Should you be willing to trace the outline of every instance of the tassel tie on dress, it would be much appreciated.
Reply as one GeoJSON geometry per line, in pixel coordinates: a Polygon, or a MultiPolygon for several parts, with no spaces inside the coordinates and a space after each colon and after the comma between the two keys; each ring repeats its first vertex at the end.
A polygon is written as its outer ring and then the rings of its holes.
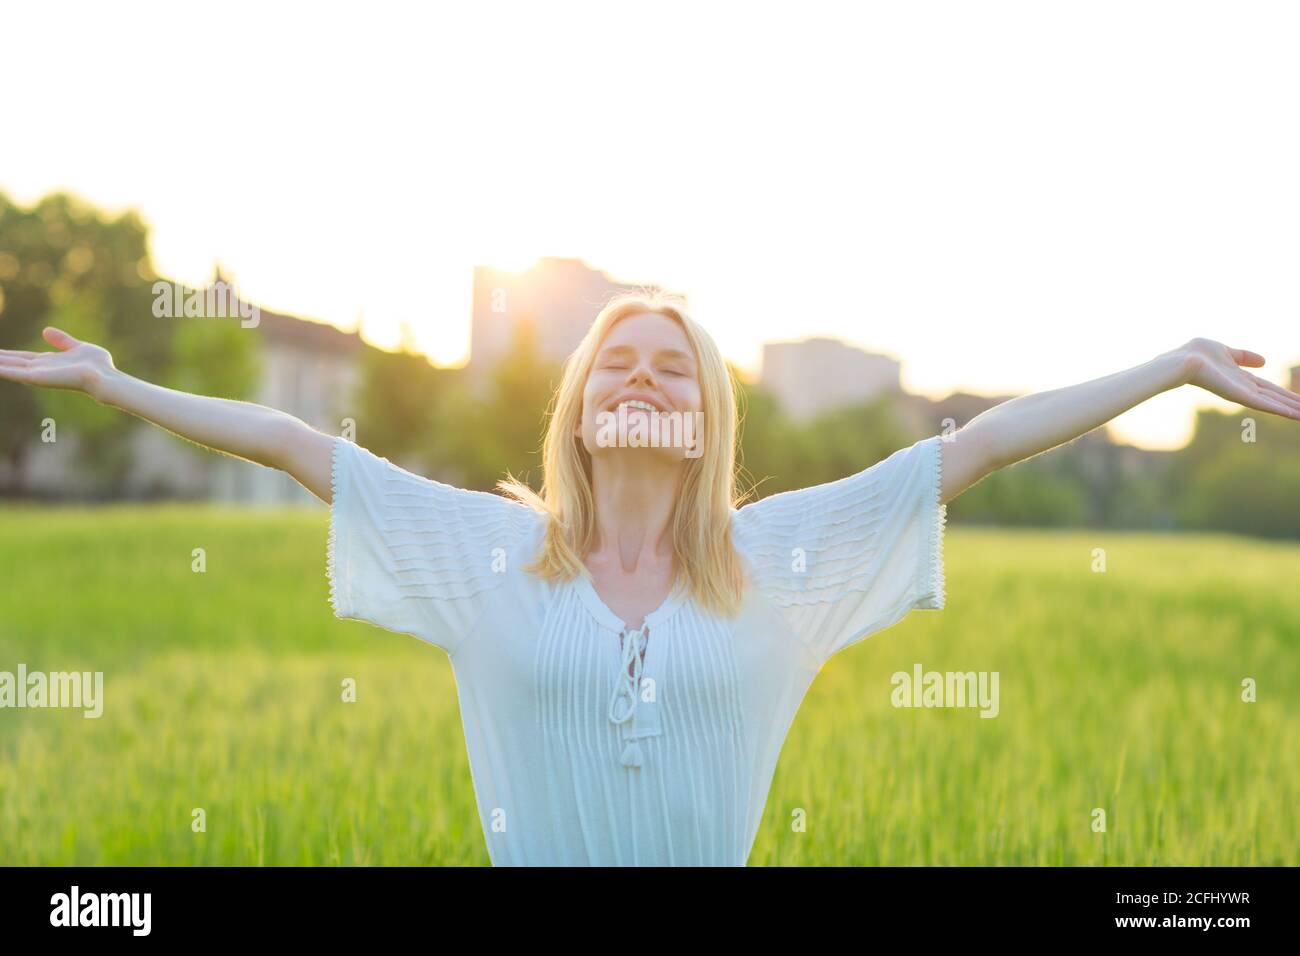
{"type": "MultiPolygon", "coordinates": [[[[625,631],[622,636],[622,649],[620,666],[609,708],[609,720],[616,725],[621,725],[633,718],[636,712],[643,665],[642,654],[648,634],[644,623],[639,629],[625,631]],[[626,698],[627,704],[621,704],[626,698]]],[[[627,742],[620,759],[623,766],[631,768],[642,767],[642,751],[635,737],[627,742]]]]}

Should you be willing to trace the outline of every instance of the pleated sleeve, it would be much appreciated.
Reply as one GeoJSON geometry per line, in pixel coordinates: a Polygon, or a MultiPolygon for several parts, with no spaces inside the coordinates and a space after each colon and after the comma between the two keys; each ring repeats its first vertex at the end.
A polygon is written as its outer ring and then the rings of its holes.
{"type": "Polygon", "coordinates": [[[332,609],[337,617],[365,621],[389,630],[409,634],[452,653],[474,628],[493,593],[507,578],[516,547],[538,528],[541,515],[522,504],[497,494],[462,489],[413,474],[345,439],[336,438],[332,454],[332,495],[327,567],[332,609]]]}
{"type": "Polygon", "coordinates": [[[935,435],[897,451],[871,467],[840,480],[770,496],[733,511],[734,540],[749,569],[753,585],[780,611],[794,632],[819,662],[902,619],[912,609],[943,609],[945,600],[943,546],[947,510],[940,500],[943,439],[935,435]]]}

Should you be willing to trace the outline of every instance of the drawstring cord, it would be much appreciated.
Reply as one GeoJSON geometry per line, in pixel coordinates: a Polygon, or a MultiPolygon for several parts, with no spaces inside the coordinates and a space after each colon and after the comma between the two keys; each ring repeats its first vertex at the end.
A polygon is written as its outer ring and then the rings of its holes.
{"type": "MultiPolygon", "coordinates": [[[[643,665],[641,654],[647,637],[647,629],[645,623],[638,629],[624,631],[622,637],[622,649],[620,666],[609,708],[609,720],[616,725],[624,724],[633,717],[636,711],[643,665]],[[620,703],[625,697],[629,703],[620,713],[620,703]]],[[[627,744],[620,758],[623,766],[638,768],[642,766],[642,752],[636,739],[632,739],[627,744]]]]}

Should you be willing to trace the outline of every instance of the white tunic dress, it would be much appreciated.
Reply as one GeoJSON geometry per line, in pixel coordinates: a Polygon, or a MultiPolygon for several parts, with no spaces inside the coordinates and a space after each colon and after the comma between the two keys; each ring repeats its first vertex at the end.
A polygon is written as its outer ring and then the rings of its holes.
{"type": "Polygon", "coordinates": [[[546,519],[532,509],[497,494],[466,490],[414,475],[344,439],[335,441],[328,572],[333,613],[411,635],[444,649],[452,661],[479,816],[493,865],[744,865],[754,842],[781,747],[804,695],[824,662],[833,654],[900,620],[913,608],[941,609],[944,601],[942,543],[947,508],[940,504],[941,437],[935,435],[845,479],[772,496],[731,511],[735,542],[753,581],[738,617],[727,619],[708,613],[678,589],[633,632],[606,606],[585,576],[554,586],[521,569],[539,552],[546,519]]]}

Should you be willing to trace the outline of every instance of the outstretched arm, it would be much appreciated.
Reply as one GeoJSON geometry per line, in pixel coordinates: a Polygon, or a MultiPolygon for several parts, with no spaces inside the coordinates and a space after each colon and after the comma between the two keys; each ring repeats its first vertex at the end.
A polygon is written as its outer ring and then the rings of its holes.
{"type": "Polygon", "coordinates": [[[81,341],[58,329],[46,328],[44,338],[59,351],[43,352],[0,350],[0,378],[33,385],[82,391],[102,404],[117,407],[201,445],[241,458],[285,471],[324,502],[331,501],[331,458],[334,439],[287,413],[252,403],[195,395],[144,382],[116,369],[106,349],[81,341]]]}
{"type": "Polygon", "coordinates": [[[1253,352],[1232,348],[1201,337],[1133,368],[1077,385],[1015,398],[983,412],[951,436],[943,448],[941,501],[948,502],[992,472],[1061,445],[1100,426],[1125,411],[1162,392],[1190,383],[1245,407],[1300,420],[1300,396],[1244,370],[1244,367],[1262,367],[1265,358],[1253,352]]]}

